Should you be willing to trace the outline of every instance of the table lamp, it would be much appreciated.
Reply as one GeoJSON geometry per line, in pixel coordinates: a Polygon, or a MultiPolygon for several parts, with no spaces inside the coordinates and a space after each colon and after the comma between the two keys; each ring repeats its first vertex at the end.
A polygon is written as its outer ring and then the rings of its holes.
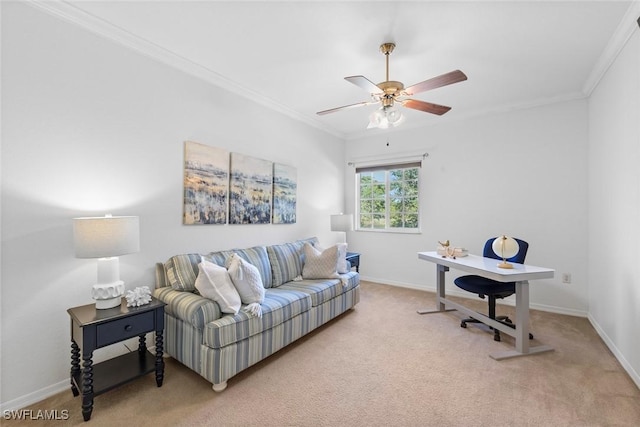
{"type": "Polygon", "coordinates": [[[493,241],[492,245],[492,249],[494,253],[502,258],[502,262],[497,265],[499,268],[508,269],[512,269],[513,265],[507,262],[507,259],[512,257],[516,255],[519,250],[519,246],[516,240],[512,238],[504,235],[498,237],[493,241]]]}
{"type": "Polygon", "coordinates": [[[115,216],[108,215],[104,217],[82,217],[73,219],[73,226],[75,253],[77,258],[98,258],[97,265],[97,282],[92,289],[92,296],[95,301],[96,309],[109,309],[120,305],[122,296],[124,292],[124,283],[119,277],[119,255],[139,252],[139,216],[115,216]]]}
{"type": "Polygon", "coordinates": [[[340,213],[340,214],[331,215],[331,231],[338,232],[345,232],[344,238],[346,244],[346,232],[353,230],[353,215],[349,214],[344,214],[340,213]]]}

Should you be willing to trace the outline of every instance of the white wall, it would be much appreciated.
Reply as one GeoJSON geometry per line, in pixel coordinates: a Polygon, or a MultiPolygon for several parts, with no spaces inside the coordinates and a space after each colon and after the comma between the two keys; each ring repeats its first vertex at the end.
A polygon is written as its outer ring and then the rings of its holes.
{"type": "MultiPolygon", "coordinates": [[[[577,100],[530,109],[508,112],[462,121],[445,121],[431,127],[403,131],[387,136],[383,135],[347,142],[347,160],[376,155],[393,157],[401,153],[428,152],[429,156],[423,163],[421,197],[422,233],[411,235],[355,231],[348,234],[350,248],[362,252],[361,271],[363,277],[387,283],[435,290],[435,266],[417,259],[417,251],[435,250],[438,240],[450,240],[454,245],[468,248],[471,253],[480,254],[487,238],[505,233],[530,242],[527,263],[556,269],[556,278],[536,281],[530,285],[531,307],[586,316],[587,308],[587,105],[586,100],[577,100]],[[572,284],[563,284],[560,277],[563,272],[572,273],[572,284]]],[[[346,189],[347,211],[354,212],[354,169],[346,166],[346,189]]],[[[451,292],[458,290],[450,283],[457,274],[453,271],[447,275],[451,292]]]]}
{"type": "Polygon", "coordinates": [[[640,144],[640,32],[636,29],[589,99],[589,235],[588,272],[590,280],[589,295],[589,319],[640,388],[640,334],[637,329],[640,324],[640,144]]]}
{"type": "Polygon", "coordinates": [[[344,144],[340,140],[148,58],[25,5],[2,2],[2,298],[1,390],[0,401],[4,407],[20,407],[66,387],[70,365],[69,307],[90,303],[90,287],[95,282],[96,264],[91,260],[73,258],[71,217],[109,213],[141,216],[141,253],[121,257],[121,276],[128,289],[153,283],[153,264],[177,253],[207,251],[281,242],[316,235],[324,242],[341,240],[341,236],[329,231],[329,215],[343,210],[344,144]],[[187,139],[294,166],[298,172],[298,223],[294,225],[212,226],[182,226],[183,141],[187,139]]]}

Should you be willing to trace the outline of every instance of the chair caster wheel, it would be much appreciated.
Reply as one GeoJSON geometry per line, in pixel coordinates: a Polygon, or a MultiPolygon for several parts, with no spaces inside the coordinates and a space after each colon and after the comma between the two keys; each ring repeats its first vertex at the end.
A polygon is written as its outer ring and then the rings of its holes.
{"type": "Polygon", "coordinates": [[[494,341],[496,341],[500,342],[501,340],[501,338],[499,334],[494,334],[494,341]]]}
{"type": "Polygon", "coordinates": [[[529,339],[533,339],[534,338],[533,334],[529,333],[529,339]]]}
{"type": "Polygon", "coordinates": [[[467,328],[467,326],[466,322],[461,322],[460,327],[463,328],[467,328]]]}

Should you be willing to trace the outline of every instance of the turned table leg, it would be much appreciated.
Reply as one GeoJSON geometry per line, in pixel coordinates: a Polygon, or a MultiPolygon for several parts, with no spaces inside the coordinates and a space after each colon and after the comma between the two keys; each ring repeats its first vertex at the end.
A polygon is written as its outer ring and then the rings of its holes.
{"type": "Polygon", "coordinates": [[[80,350],[77,344],[72,339],[71,346],[71,361],[70,380],[71,390],[74,397],[79,395],[79,390],[78,390],[74,381],[74,377],[79,377],[80,369],[80,350]]]}
{"type": "Polygon", "coordinates": [[[156,331],[156,376],[156,382],[158,387],[162,386],[164,375],[164,370],[163,349],[163,331],[156,331]]]}
{"type": "Polygon", "coordinates": [[[87,421],[90,419],[93,407],[93,367],[92,354],[83,356],[82,400],[82,412],[84,420],[87,421]]]}
{"type": "Polygon", "coordinates": [[[147,348],[146,347],[146,335],[140,335],[139,337],[139,341],[138,352],[142,354],[144,354],[147,348]]]}

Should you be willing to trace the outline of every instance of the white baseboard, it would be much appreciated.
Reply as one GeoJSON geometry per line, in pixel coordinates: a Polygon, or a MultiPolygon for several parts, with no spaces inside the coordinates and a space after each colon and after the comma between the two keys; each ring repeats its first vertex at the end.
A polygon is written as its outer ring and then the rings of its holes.
{"type": "Polygon", "coordinates": [[[631,378],[640,390],[640,374],[636,372],[630,363],[626,359],[622,353],[617,349],[617,347],[591,315],[589,315],[588,319],[598,334],[605,343],[609,349],[614,355],[631,378]]]}
{"type": "MultiPolygon", "coordinates": [[[[412,283],[393,281],[383,279],[361,276],[360,280],[376,283],[425,291],[435,293],[436,289],[435,285],[420,285],[412,283]]],[[[567,308],[534,303],[530,303],[530,308],[536,310],[574,316],[587,318],[588,313],[583,311],[567,308]]],[[[447,289],[447,295],[470,299],[476,299],[478,298],[469,292],[453,289],[447,289]]],[[[515,306],[515,297],[511,296],[502,300],[498,303],[510,306],[515,306]]]]}
{"type": "Polygon", "coordinates": [[[0,403],[0,413],[4,413],[6,411],[13,411],[21,409],[41,401],[47,398],[66,390],[71,394],[70,381],[68,377],[67,379],[20,397],[4,403],[0,403]]]}

